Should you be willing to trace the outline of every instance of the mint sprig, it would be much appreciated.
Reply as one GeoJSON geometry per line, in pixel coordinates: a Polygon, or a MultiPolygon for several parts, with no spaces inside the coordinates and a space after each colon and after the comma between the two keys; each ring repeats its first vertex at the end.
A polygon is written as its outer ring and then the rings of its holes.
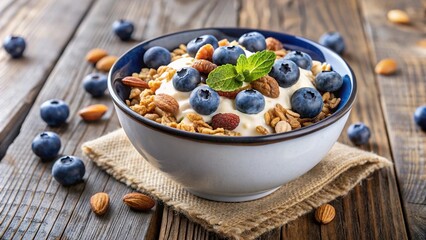
{"type": "Polygon", "coordinates": [[[223,65],[218,67],[209,74],[206,83],[213,89],[217,91],[223,91],[227,92],[234,91],[242,87],[243,82],[251,82],[260,78],[264,76],[269,73],[274,63],[275,59],[275,53],[270,51],[264,50],[256,53],[247,58],[245,55],[242,55],[238,58],[236,66],[229,64],[223,65]]]}

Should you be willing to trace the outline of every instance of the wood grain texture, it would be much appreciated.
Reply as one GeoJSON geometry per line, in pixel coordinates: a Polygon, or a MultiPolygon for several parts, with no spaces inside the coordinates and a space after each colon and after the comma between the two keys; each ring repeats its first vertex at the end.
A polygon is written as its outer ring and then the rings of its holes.
{"type": "Polygon", "coordinates": [[[71,1],[63,0],[22,0],[12,1],[6,0],[0,2],[0,37],[1,41],[8,35],[13,34],[22,36],[26,39],[27,47],[24,54],[24,58],[18,59],[11,59],[5,51],[1,48],[0,55],[0,94],[1,98],[0,105],[1,112],[0,117],[0,159],[2,158],[8,146],[18,134],[20,126],[36,97],[51,70],[67,44],[73,35],[81,20],[85,15],[94,0],[89,0],[79,1],[79,4],[75,4],[71,1]]]}
{"type": "Polygon", "coordinates": [[[426,105],[426,48],[422,48],[415,43],[426,38],[425,9],[426,3],[419,0],[393,1],[378,0],[374,1],[361,0],[360,5],[368,35],[367,36],[372,46],[372,69],[375,63],[384,58],[394,58],[398,63],[399,67],[397,74],[390,76],[376,76],[376,82],[379,87],[384,114],[393,155],[402,198],[405,206],[405,211],[411,239],[426,239],[426,133],[421,131],[415,124],[413,120],[413,114],[417,106],[426,105]],[[408,25],[398,25],[387,21],[386,14],[391,9],[400,9],[406,11],[410,16],[412,23],[408,25]]]}
{"type": "MultiPolygon", "coordinates": [[[[81,239],[116,239],[123,238],[134,239],[144,237],[155,239],[159,229],[157,213],[162,214],[161,209],[152,213],[139,213],[131,211],[121,202],[121,197],[132,190],[110,177],[90,162],[85,160],[87,171],[84,184],[66,188],[60,186],[53,180],[50,174],[52,163],[42,163],[31,153],[30,144],[35,135],[44,130],[52,130],[60,134],[63,144],[61,153],[81,156],[80,146],[84,142],[102,135],[119,127],[117,118],[112,110],[112,103],[109,98],[93,99],[81,89],[81,81],[85,75],[93,71],[93,67],[83,61],[86,51],[95,47],[106,48],[111,54],[119,55],[136,43],[134,42],[122,43],[111,32],[111,24],[116,19],[125,18],[135,22],[137,30],[135,36],[140,39],[147,31],[153,36],[167,33],[156,26],[163,24],[170,27],[169,31],[175,31],[188,27],[184,24],[178,26],[174,24],[175,20],[168,15],[161,18],[154,18],[160,9],[154,11],[151,1],[111,1],[97,1],[71,41],[47,81],[22,127],[22,132],[10,148],[0,166],[0,234],[4,239],[21,238],[34,238],[39,239],[52,238],[81,239]],[[71,113],[68,124],[59,128],[48,128],[39,118],[39,106],[42,102],[52,98],[64,99],[69,104],[71,113]],[[102,121],[91,124],[81,121],[77,113],[78,109],[94,103],[103,103],[111,108],[102,121]],[[100,218],[91,213],[88,202],[91,195],[100,191],[108,192],[111,196],[111,208],[107,215],[100,218]]],[[[211,8],[216,9],[217,5],[205,4],[208,8],[203,16],[210,16],[211,8]]],[[[217,11],[224,11],[220,7],[217,11]]]]}
{"type": "MultiPolygon", "coordinates": [[[[349,62],[357,77],[359,88],[358,96],[351,115],[348,124],[359,121],[365,122],[372,129],[372,137],[369,145],[362,148],[373,151],[383,156],[390,158],[389,144],[387,139],[385,125],[383,121],[378,90],[371,82],[374,78],[371,67],[371,62],[368,58],[369,50],[362,23],[362,17],[359,12],[356,1],[265,1],[243,1],[240,17],[240,26],[246,26],[256,28],[265,28],[302,36],[315,40],[319,38],[324,32],[335,30],[341,32],[346,40],[347,50],[343,57],[349,62]]],[[[382,236],[386,239],[403,239],[407,238],[394,172],[391,168],[374,174],[367,180],[362,182],[362,186],[358,186],[345,197],[333,203],[339,213],[336,219],[328,225],[319,226],[314,222],[312,213],[306,215],[282,228],[282,239],[378,239],[382,236]]],[[[345,133],[340,138],[341,142],[349,143],[345,133]]]]}

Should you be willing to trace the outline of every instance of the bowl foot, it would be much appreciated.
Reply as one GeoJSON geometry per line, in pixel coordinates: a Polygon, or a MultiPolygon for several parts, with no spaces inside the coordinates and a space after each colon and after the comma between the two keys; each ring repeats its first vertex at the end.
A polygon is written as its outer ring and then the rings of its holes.
{"type": "Polygon", "coordinates": [[[268,190],[259,192],[253,194],[243,195],[217,195],[201,192],[196,191],[187,189],[186,190],[195,195],[199,197],[204,198],[210,200],[222,202],[242,202],[254,200],[264,197],[274,192],[280,188],[281,187],[279,187],[268,190]]]}

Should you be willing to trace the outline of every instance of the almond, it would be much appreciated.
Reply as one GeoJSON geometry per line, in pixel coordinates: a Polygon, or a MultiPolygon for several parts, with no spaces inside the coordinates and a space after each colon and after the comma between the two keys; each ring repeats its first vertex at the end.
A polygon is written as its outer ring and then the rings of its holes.
{"type": "Polygon", "coordinates": [[[276,51],[283,49],[283,47],[282,43],[278,40],[272,37],[269,37],[265,39],[266,44],[266,48],[267,50],[276,51]]]}
{"type": "Polygon", "coordinates": [[[211,61],[214,51],[214,47],[210,44],[206,44],[200,48],[196,54],[195,59],[203,59],[211,61]]]}
{"type": "Polygon", "coordinates": [[[150,197],[146,195],[141,193],[134,192],[132,193],[127,194],[122,198],[123,202],[131,208],[135,210],[142,211],[147,211],[154,207],[155,205],[155,201],[150,197]]]}
{"type": "Polygon", "coordinates": [[[223,39],[219,41],[218,44],[220,46],[227,46],[229,43],[228,39],[223,39]]]}
{"type": "Polygon", "coordinates": [[[122,82],[123,84],[132,87],[145,88],[149,88],[149,86],[147,82],[139,78],[131,76],[129,76],[124,78],[123,77],[122,82]]]}
{"type": "Polygon", "coordinates": [[[326,224],[330,223],[334,218],[335,216],[335,209],[332,205],[328,204],[325,204],[321,206],[315,211],[315,218],[319,223],[326,224]]]}
{"type": "Polygon", "coordinates": [[[102,215],[106,213],[109,207],[109,196],[107,193],[103,192],[101,192],[94,194],[90,199],[90,203],[92,211],[96,214],[98,215],[102,215]]]}
{"type": "Polygon", "coordinates": [[[419,40],[417,43],[418,46],[424,48],[426,48],[426,39],[421,39],[423,40],[419,40]]]}
{"type": "Polygon", "coordinates": [[[394,74],[397,70],[397,63],[394,59],[388,58],[380,61],[379,61],[375,67],[375,72],[378,74],[385,75],[389,75],[394,74]]]}
{"type": "Polygon", "coordinates": [[[108,108],[106,105],[100,104],[94,104],[96,105],[91,105],[84,108],[79,111],[79,115],[81,116],[83,120],[88,121],[94,121],[98,120],[107,112],[108,108]]]}
{"type": "Polygon", "coordinates": [[[196,59],[192,65],[193,69],[194,68],[201,73],[209,74],[212,71],[216,68],[217,68],[217,65],[207,60],[201,59],[197,60],[196,59]]]}
{"type": "Polygon", "coordinates": [[[392,10],[391,10],[387,13],[387,17],[389,21],[394,23],[401,24],[408,24],[410,23],[410,19],[408,15],[405,11],[396,9],[392,10]]]}
{"type": "Polygon", "coordinates": [[[96,63],[96,69],[99,69],[97,70],[108,72],[112,66],[116,61],[118,58],[115,56],[106,56],[102,58],[96,63]]]}
{"type": "Polygon", "coordinates": [[[272,77],[271,77],[268,75],[265,76],[251,83],[252,88],[256,89],[257,90],[267,97],[276,98],[278,97],[280,93],[279,89],[279,85],[277,81],[272,77]]]}
{"type": "Polygon", "coordinates": [[[166,94],[158,94],[154,96],[154,102],[157,107],[166,112],[173,114],[175,117],[179,110],[179,105],[177,101],[171,96],[166,94]]]}
{"type": "Polygon", "coordinates": [[[108,54],[106,50],[99,48],[94,48],[87,53],[85,58],[88,62],[92,63],[96,63],[97,62],[101,59],[107,56],[108,54]]]}

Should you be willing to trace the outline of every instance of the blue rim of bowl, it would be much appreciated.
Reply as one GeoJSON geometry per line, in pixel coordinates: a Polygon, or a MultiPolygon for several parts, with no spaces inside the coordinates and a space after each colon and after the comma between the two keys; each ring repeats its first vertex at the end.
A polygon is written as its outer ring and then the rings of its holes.
{"type": "MultiPolygon", "coordinates": [[[[123,111],[127,115],[137,122],[147,127],[175,137],[181,137],[189,140],[215,143],[220,144],[232,144],[259,145],[268,144],[297,138],[320,130],[332,124],[341,118],[350,111],[356,97],[357,87],[356,78],[351,67],[347,63],[344,59],[334,52],[319,44],[311,40],[305,38],[294,36],[318,48],[327,50],[334,57],[343,61],[350,71],[352,79],[352,90],[348,99],[344,106],[335,112],[330,116],[318,122],[311,125],[287,132],[282,133],[257,136],[219,136],[188,132],[163,125],[154,121],[148,119],[131,110],[120,98],[117,94],[112,84],[115,79],[112,79],[112,74],[116,64],[113,65],[108,75],[108,89],[115,105],[123,111]]],[[[155,40],[174,35],[189,32],[215,30],[219,31],[226,30],[231,30],[235,29],[247,31],[262,31],[277,34],[282,34],[282,33],[266,30],[246,28],[227,28],[200,28],[176,32],[164,35],[141,42],[127,51],[119,57],[116,63],[124,56],[139,46],[155,40]]]]}

